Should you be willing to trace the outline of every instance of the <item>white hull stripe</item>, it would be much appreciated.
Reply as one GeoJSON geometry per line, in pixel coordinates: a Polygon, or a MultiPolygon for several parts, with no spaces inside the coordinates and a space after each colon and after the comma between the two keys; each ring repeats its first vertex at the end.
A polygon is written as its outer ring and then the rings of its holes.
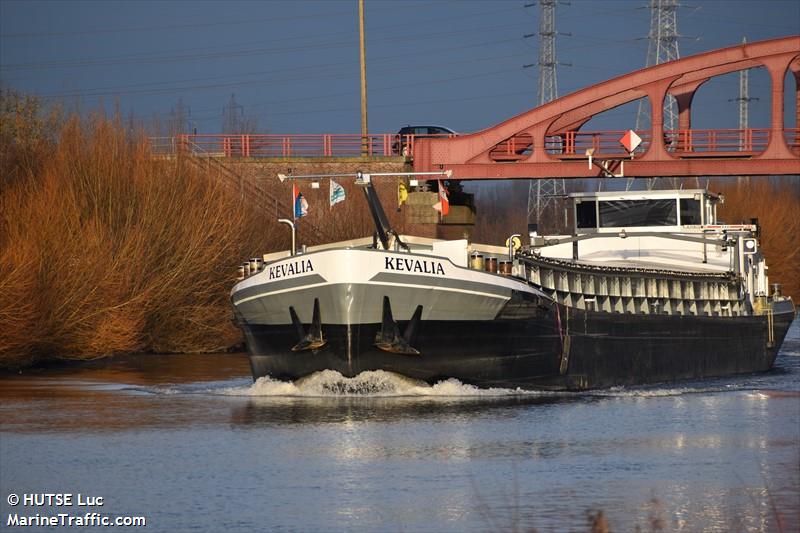
{"type": "MultiPolygon", "coordinates": [[[[299,287],[285,288],[285,289],[267,292],[263,292],[239,299],[234,299],[233,301],[234,305],[240,305],[247,302],[284,293],[296,291],[301,291],[319,287],[332,286],[336,284],[328,284],[326,282],[299,287]]],[[[263,289],[262,285],[257,287],[253,287],[250,289],[263,289]]]]}
{"type": "MultiPolygon", "coordinates": [[[[353,283],[335,283],[327,284],[323,283],[305,286],[299,289],[295,287],[281,290],[265,292],[234,300],[234,305],[240,305],[253,300],[290,292],[302,291],[322,287],[335,287],[338,285],[363,285],[374,288],[385,286],[398,287],[412,289],[420,289],[426,291],[430,291],[433,287],[430,285],[417,285],[406,283],[385,283],[378,282],[361,284],[353,283]]],[[[472,295],[497,299],[502,300],[507,300],[510,298],[511,290],[509,290],[509,294],[504,296],[496,293],[491,293],[464,289],[454,288],[436,287],[439,291],[472,295]]]]}
{"type": "Polygon", "coordinates": [[[471,281],[454,278],[435,278],[428,276],[423,276],[403,274],[398,274],[386,272],[379,272],[368,281],[375,282],[383,282],[388,284],[409,285],[433,289],[458,289],[463,292],[477,292],[485,294],[490,294],[506,298],[510,297],[512,289],[506,287],[471,281]]]}
{"type": "Polygon", "coordinates": [[[234,303],[238,303],[266,294],[270,294],[298,288],[303,288],[306,286],[315,286],[326,283],[328,281],[319,274],[313,274],[279,281],[273,281],[266,284],[261,284],[249,287],[236,291],[232,297],[234,303]],[[265,293],[265,286],[269,286],[269,293],[265,293]]]}

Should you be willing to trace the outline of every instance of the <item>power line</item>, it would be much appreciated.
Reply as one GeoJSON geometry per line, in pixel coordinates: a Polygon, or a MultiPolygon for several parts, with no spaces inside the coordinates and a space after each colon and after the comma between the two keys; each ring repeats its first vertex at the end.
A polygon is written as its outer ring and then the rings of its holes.
{"type": "MultiPolygon", "coordinates": [[[[48,68],[61,68],[122,65],[158,63],[169,63],[210,59],[225,59],[285,52],[308,51],[322,49],[326,50],[337,47],[352,47],[356,45],[351,38],[345,40],[292,46],[264,47],[222,52],[209,52],[197,54],[155,55],[126,55],[113,57],[80,59],[62,59],[0,65],[1,70],[26,70],[48,68]]],[[[520,23],[499,25],[494,27],[484,27],[464,28],[447,32],[408,34],[371,39],[371,42],[380,42],[384,43],[401,42],[406,43],[425,38],[428,51],[430,47],[430,41],[464,33],[473,34],[477,32],[498,31],[524,25],[520,23]]],[[[505,42],[517,39],[506,39],[505,42]]]]}
{"type": "MultiPolygon", "coordinates": [[[[794,33],[797,33],[797,25],[788,24],[786,25],[761,23],[753,20],[741,20],[723,16],[717,15],[719,14],[707,15],[705,13],[694,11],[693,16],[706,19],[710,23],[730,25],[731,24],[745,26],[749,28],[756,27],[760,27],[778,29],[794,33]]],[[[800,22],[800,9],[795,15],[795,22],[800,22]]],[[[798,5],[791,1],[785,2],[790,5],[798,5]]]]}
{"type": "MultiPolygon", "coordinates": [[[[454,102],[471,101],[500,97],[528,95],[530,91],[515,91],[513,92],[489,95],[482,95],[470,97],[437,99],[431,100],[420,100],[404,102],[393,102],[385,104],[370,105],[371,109],[376,108],[395,108],[401,106],[417,106],[423,104],[434,104],[454,102]]],[[[349,107],[341,107],[318,109],[304,109],[300,111],[278,111],[270,114],[276,116],[288,116],[314,114],[345,112],[349,114],[358,109],[358,107],[354,105],[349,107]]]]}
{"type": "MultiPolygon", "coordinates": [[[[333,63],[257,72],[242,75],[246,76],[269,75],[269,77],[252,80],[237,80],[220,83],[186,85],[174,87],[146,87],[150,84],[135,84],[134,87],[144,86],[140,89],[133,88],[129,90],[124,86],[77,90],[72,92],[44,93],[38,95],[45,98],[65,98],[74,97],[97,98],[108,96],[143,94],[151,95],[158,94],[170,94],[188,91],[269,84],[273,84],[320,79],[328,80],[349,78],[352,73],[343,71],[342,66],[354,66],[350,62],[333,63]],[[286,76],[287,73],[297,72],[300,76],[286,76]],[[310,73],[303,77],[302,73],[310,73]]],[[[383,69],[376,67],[374,71],[394,73],[409,71],[419,72],[425,69],[440,69],[441,61],[399,67],[388,65],[383,69]]],[[[523,56],[523,53],[509,55],[469,58],[458,61],[450,61],[449,65],[466,64],[474,65],[483,62],[492,62],[496,65],[498,59],[510,59],[523,56]]],[[[215,76],[196,80],[230,79],[230,76],[215,76]]],[[[320,97],[340,96],[350,94],[351,93],[327,94],[320,97]]],[[[412,83],[414,87],[428,81],[412,83]]],[[[160,85],[163,83],[157,82],[153,85],[160,85]]],[[[395,55],[386,59],[399,57],[395,55]]],[[[473,47],[482,45],[470,45],[473,47]]]]}
{"type": "MultiPolygon", "coordinates": [[[[301,14],[281,17],[251,18],[226,21],[205,22],[154,26],[121,27],[113,28],[101,28],[73,31],[0,33],[0,39],[38,38],[53,37],[67,37],[122,33],[186,30],[199,29],[213,27],[285,22],[293,20],[328,19],[335,16],[352,16],[352,10],[345,10],[316,13],[305,11],[301,14]]],[[[383,12],[406,10],[406,5],[394,6],[381,6],[376,11],[383,12]]],[[[436,6],[438,2],[428,2],[415,5],[415,8],[436,6]]],[[[497,12],[493,10],[485,13],[464,15],[455,18],[462,18],[497,12]]]]}
{"type": "Polygon", "coordinates": [[[232,21],[166,25],[96,29],[76,31],[50,32],[34,32],[8,33],[0,34],[0,38],[5,39],[59,37],[64,37],[135,32],[146,32],[166,30],[170,31],[225,26],[249,24],[258,24],[268,22],[285,21],[314,18],[325,18],[338,15],[350,15],[351,11],[337,11],[328,13],[305,14],[286,17],[236,20],[232,21]]]}
{"type": "MultiPolygon", "coordinates": [[[[195,47],[163,50],[153,53],[148,52],[127,54],[102,58],[90,58],[90,60],[141,59],[158,59],[160,54],[180,54],[203,50],[209,50],[218,51],[223,48],[269,44],[274,41],[257,40],[228,44],[218,44],[213,46],[195,47]]],[[[318,33],[314,35],[315,38],[341,36],[352,36],[352,31],[335,31],[337,32],[318,33]]],[[[460,16],[448,17],[449,21],[483,15],[490,13],[501,12],[506,10],[493,10],[483,12],[466,14],[460,16]]],[[[279,42],[293,41],[306,42],[310,39],[308,35],[298,35],[294,37],[281,37],[279,42]]],[[[441,24],[436,18],[427,18],[414,25],[418,28],[430,24],[441,24]]],[[[397,25],[386,25],[375,28],[376,31],[382,31],[386,28],[393,28],[397,25]]],[[[50,62],[67,61],[74,61],[71,59],[58,59],[54,60],[41,60],[50,62]]],[[[407,31],[403,28],[400,35],[408,36],[407,31]]],[[[272,22],[284,20],[280,18],[276,19],[266,19],[272,22]]],[[[316,18],[313,16],[302,16],[303,19],[316,18]]],[[[327,47],[327,43],[322,43],[319,47],[327,47]]],[[[437,4],[432,2],[426,5],[432,6],[437,4]]],[[[470,28],[461,31],[474,31],[470,28]]],[[[389,11],[384,8],[377,11],[389,11]]],[[[433,35],[442,35],[441,31],[433,35]]],[[[341,12],[349,15],[349,12],[341,12]]],[[[426,37],[431,34],[425,33],[426,37]]]]}
{"type": "MultiPolygon", "coordinates": [[[[481,100],[489,98],[493,99],[499,97],[518,96],[530,93],[527,91],[516,91],[514,92],[488,95],[482,94],[478,96],[457,98],[449,97],[442,99],[399,102],[393,101],[387,104],[372,104],[369,108],[394,108],[400,106],[415,106],[423,104],[433,104],[453,102],[481,100]]],[[[288,116],[342,112],[349,112],[359,109],[354,106],[350,107],[318,108],[310,109],[305,106],[300,110],[286,110],[269,112],[271,116],[288,116]]],[[[497,71],[464,77],[451,78],[443,80],[437,82],[461,81],[466,78],[489,77],[494,76],[499,73],[517,70],[518,66],[504,71],[497,71]]],[[[207,114],[205,115],[194,115],[192,119],[201,122],[214,120],[219,116],[215,114],[207,114]]],[[[253,108],[267,105],[272,106],[288,101],[270,102],[243,106],[247,108],[253,108]]],[[[376,88],[371,92],[377,92],[391,90],[397,88],[393,86],[384,88],[376,88]]],[[[427,85],[432,82],[424,81],[412,85],[427,85]]],[[[318,96],[305,99],[296,99],[302,101],[318,99],[318,96]]],[[[139,114],[137,118],[148,118],[139,114]]],[[[413,86],[409,84],[404,87],[413,86]]]]}

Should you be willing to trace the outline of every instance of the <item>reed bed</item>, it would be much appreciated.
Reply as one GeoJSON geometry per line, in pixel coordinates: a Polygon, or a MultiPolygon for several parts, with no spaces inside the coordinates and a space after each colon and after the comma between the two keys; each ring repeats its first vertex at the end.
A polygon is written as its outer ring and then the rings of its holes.
{"type": "Polygon", "coordinates": [[[286,231],[279,231],[274,220],[250,206],[239,194],[185,159],[154,160],[144,137],[127,134],[119,122],[97,115],[85,122],[74,116],[58,125],[51,138],[34,141],[29,134],[4,123],[0,217],[0,366],[22,366],[49,359],[87,359],[122,352],[191,352],[224,350],[241,341],[239,330],[232,324],[228,295],[238,261],[284,244],[286,231]],[[22,136],[5,135],[11,131],[22,136]]]}
{"type": "Polygon", "coordinates": [[[749,223],[752,218],[758,218],[761,230],[760,245],[768,264],[770,283],[781,283],[783,295],[792,295],[796,301],[800,296],[800,183],[797,176],[779,178],[755,178],[719,181],[712,189],[725,194],[725,202],[719,209],[719,218],[728,224],[749,223]]]}

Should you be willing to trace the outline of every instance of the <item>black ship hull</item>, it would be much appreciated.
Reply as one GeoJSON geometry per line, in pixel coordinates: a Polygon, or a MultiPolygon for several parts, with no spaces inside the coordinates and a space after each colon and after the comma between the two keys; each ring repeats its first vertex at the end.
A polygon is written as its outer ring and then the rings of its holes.
{"type": "Polygon", "coordinates": [[[390,371],[431,383],[450,378],[482,387],[548,388],[574,390],[702,379],[770,370],[795,314],[794,304],[776,289],[770,297],[766,263],[758,248],[758,225],[718,225],[715,219],[717,197],[704,191],[659,191],[644,199],[641,192],[574,194],[576,224],[573,236],[532,237],[530,248],[521,249],[517,234],[508,238],[508,248],[469,244],[467,239],[446,241],[393,234],[368,178],[362,181],[381,245],[342,241],[299,254],[278,253],[251,277],[245,274],[230,292],[236,316],[245,334],[254,376],[294,380],[324,370],[336,370],[348,378],[372,370],[390,371]]]}
{"type": "MultiPolygon", "coordinates": [[[[294,380],[322,370],[335,370],[348,378],[370,370],[390,371],[433,384],[441,380],[451,378],[482,387],[509,387],[574,390],[708,378],[765,371],[771,368],[784,337],[794,317],[794,308],[789,300],[784,307],[775,309],[772,322],[765,316],[693,316],[616,314],[581,310],[539,301],[520,305],[508,304],[496,319],[487,321],[421,321],[415,325],[414,353],[396,353],[379,347],[385,324],[320,324],[324,344],[318,347],[298,350],[298,329],[292,325],[257,325],[239,321],[246,336],[254,378],[265,376],[283,380],[294,380]]],[[[405,331],[409,321],[397,322],[398,331],[405,331]]]]}

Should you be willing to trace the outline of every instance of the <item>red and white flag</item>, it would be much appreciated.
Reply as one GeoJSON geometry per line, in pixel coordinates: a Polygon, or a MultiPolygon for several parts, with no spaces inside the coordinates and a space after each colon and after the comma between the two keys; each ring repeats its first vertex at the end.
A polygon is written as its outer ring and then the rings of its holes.
{"type": "Polygon", "coordinates": [[[447,195],[447,191],[443,184],[442,184],[441,180],[437,180],[439,193],[439,202],[433,205],[433,208],[441,213],[442,216],[446,216],[449,212],[449,200],[447,195]]]}

